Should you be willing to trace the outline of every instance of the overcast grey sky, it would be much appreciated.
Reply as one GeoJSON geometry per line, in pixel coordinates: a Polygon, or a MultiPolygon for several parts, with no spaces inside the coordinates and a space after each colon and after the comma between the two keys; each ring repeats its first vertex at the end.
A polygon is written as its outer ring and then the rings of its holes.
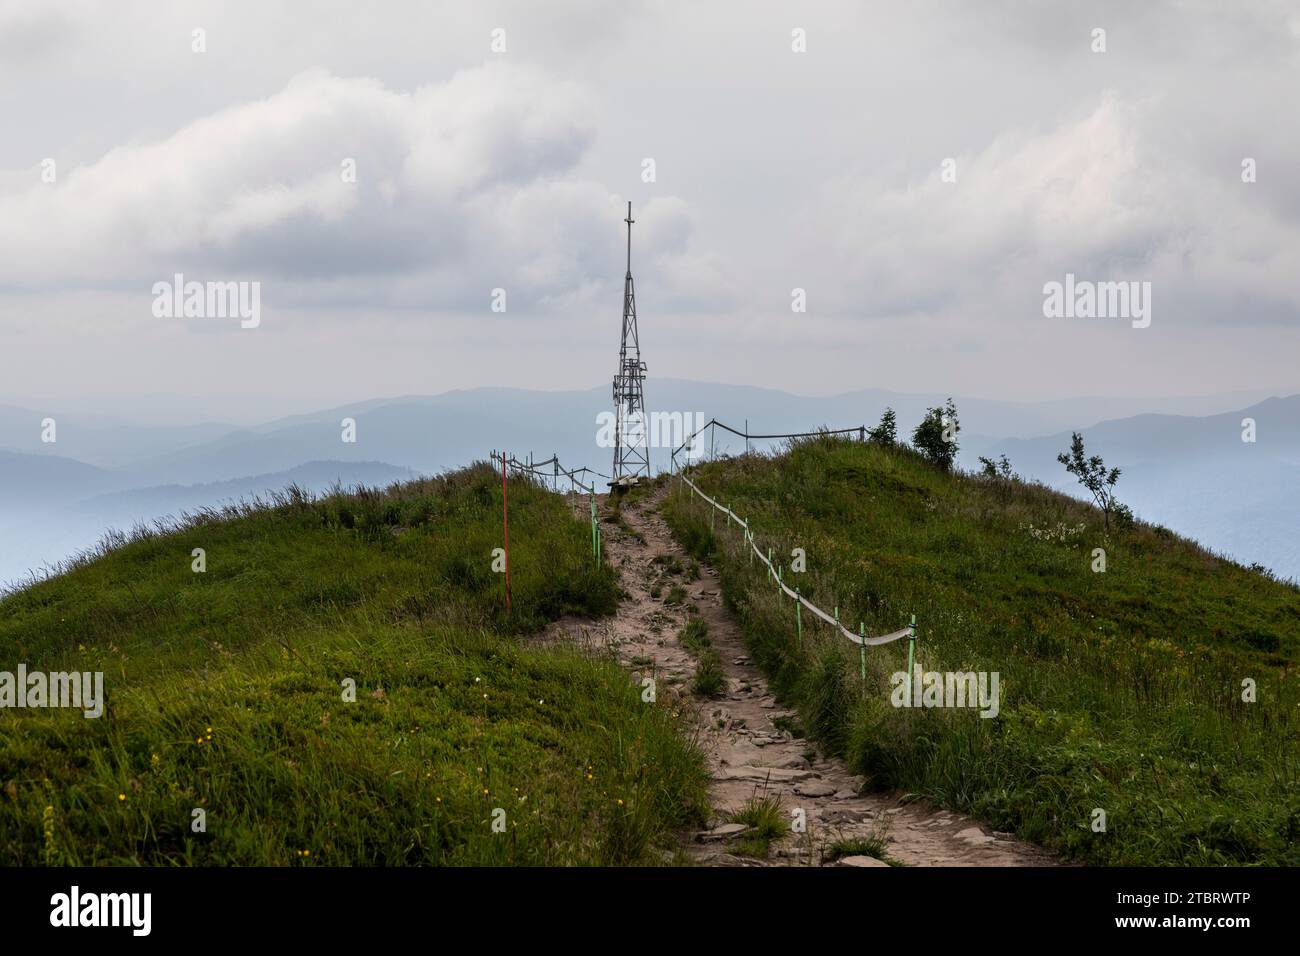
{"type": "Polygon", "coordinates": [[[634,202],[633,260],[651,405],[655,375],[763,385],[816,395],[874,386],[1029,401],[1079,395],[1180,395],[1269,387],[1300,392],[1300,4],[1276,2],[1013,3],[335,2],[0,2],[0,401],[35,408],[91,408],[158,417],[251,420],[372,397],[504,383],[557,390],[601,384],[614,374],[621,307],[625,201],[634,202]],[[152,287],[178,273],[196,281],[259,281],[262,324],[243,330],[237,320],[155,318],[152,287]],[[1151,323],[1043,316],[1043,285],[1065,278],[1151,282],[1151,323]],[[807,312],[791,312],[792,289],[806,289],[807,312]],[[507,312],[490,310],[495,287],[507,290],[507,312]],[[356,183],[339,174],[346,159],[356,161],[356,183]],[[493,30],[504,30],[505,52],[492,52],[493,30]],[[654,159],[655,182],[643,181],[643,160],[654,159]],[[1241,181],[1249,157],[1257,181],[1241,181]]]}

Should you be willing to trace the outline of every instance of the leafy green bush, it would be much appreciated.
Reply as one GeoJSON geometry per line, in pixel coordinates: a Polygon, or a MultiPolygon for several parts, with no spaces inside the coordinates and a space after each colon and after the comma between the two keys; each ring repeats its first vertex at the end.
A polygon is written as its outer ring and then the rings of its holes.
{"type": "Polygon", "coordinates": [[[924,417],[914,430],[911,442],[915,450],[934,465],[945,471],[951,471],[958,455],[959,445],[956,437],[960,430],[956,407],[951,397],[943,408],[929,408],[924,417]]]}

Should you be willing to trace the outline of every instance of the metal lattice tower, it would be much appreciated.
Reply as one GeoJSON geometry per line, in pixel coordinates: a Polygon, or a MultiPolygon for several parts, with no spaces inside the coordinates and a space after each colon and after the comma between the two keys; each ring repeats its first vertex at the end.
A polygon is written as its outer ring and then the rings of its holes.
{"type": "Polygon", "coordinates": [[[613,484],[628,484],[643,476],[648,478],[650,473],[646,414],[643,389],[646,365],[641,359],[636,314],[634,285],[630,264],[631,227],[633,222],[629,200],[626,222],[628,227],[627,258],[621,343],[619,357],[619,369],[613,381],[613,397],[616,413],[615,446],[613,465],[613,484]]]}

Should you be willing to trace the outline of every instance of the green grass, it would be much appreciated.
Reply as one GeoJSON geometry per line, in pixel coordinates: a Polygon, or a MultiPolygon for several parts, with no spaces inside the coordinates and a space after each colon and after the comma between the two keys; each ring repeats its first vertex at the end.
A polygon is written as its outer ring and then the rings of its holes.
{"type": "Polygon", "coordinates": [[[691,685],[692,693],[704,697],[713,697],[722,693],[726,686],[726,681],[717,652],[708,646],[697,652],[696,668],[691,685]]]}
{"type": "Polygon", "coordinates": [[[805,732],[798,718],[793,716],[782,715],[772,718],[773,725],[778,731],[789,732],[794,739],[801,739],[805,737],[805,732]]]}
{"type": "Polygon", "coordinates": [[[25,662],[31,670],[103,670],[108,702],[105,717],[91,721],[70,710],[0,710],[0,864],[147,865],[633,864],[657,861],[676,828],[699,825],[708,809],[704,763],[668,707],[646,704],[618,664],[564,647],[535,647],[527,636],[562,614],[606,615],[619,595],[613,570],[592,563],[588,524],[572,518],[563,498],[518,481],[510,490],[512,612],[504,611],[504,576],[491,570],[492,549],[500,544],[502,491],[491,468],[478,466],[446,477],[316,500],[292,490],[271,503],[197,515],[169,534],[146,534],[80,563],[62,575],[0,599],[0,642],[6,661],[25,662]],[[206,550],[206,573],[190,570],[194,548],[206,550]],[[194,809],[206,810],[207,833],[191,830],[194,809]],[[343,700],[347,680],[356,681],[355,703],[343,700]]]}
{"type": "Polygon", "coordinates": [[[746,801],[739,810],[731,814],[731,822],[745,825],[751,829],[743,834],[738,849],[742,854],[762,858],[768,857],[771,843],[785,834],[788,828],[779,797],[773,795],[755,794],[746,801]]]}
{"type": "Polygon", "coordinates": [[[838,840],[829,846],[824,853],[824,862],[832,862],[846,857],[857,856],[868,856],[888,863],[892,866],[902,865],[887,854],[888,838],[883,835],[872,835],[867,837],[838,840]]]}
{"type": "Polygon", "coordinates": [[[679,643],[690,651],[697,654],[711,647],[711,640],[708,635],[708,624],[702,619],[697,617],[689,620],[678,636],[679,643]]]}
{"type": "Polygon", "coordinates": [[[792,547],[806,549],[809,570],[793,580],[809,600],[874,634],[896,631],[917,614],[919,664],[926,671],[999,671],[1002,714],[990,720],[964,709],[907,710],[891,707],[889,675],[906,667],[906,641],[867,650],[867,680],[860,680],[858,649],[805,614],[803,650],[796,642],[792,601],[777,596],[758,562],[751,565],[734,530],[710,533],[707,508],[686,489],[671,494],[663,509],[678,538],[696,557],[719,566],[724,596],[741,618],[751,655],[770,674],[776,694],[796,705],[807,734],[878,786],[917,793],[1080,860],[1097,864],[1203,865],[1300,863],[1300,700],[1296,665],[1300,642],[1300,589],[1231,563],[1162,528],[1144,524],[1106,535],[1096,509],[1040,486],[941,473],[909,451],[818,438],[798,444],[777,458],[745,457],[698,467],[694,478],[708,494],[724,496],[787,567],[792,547]],[[1242,680],[1249,678],[1259,687],[1256,704],[1242,701],[1242,680]],[[1107,571],[1093,573],[1093,548],[1106,550],[1107,571]],[[1093,809],[1106,812],[1106,832],[1093,832],[1093,809]]]}
{"type": "Polygon", "coordinates": [[[682,564],[675,556],[667,554],[659,554],[654,557],[651,563],[659,567],[665,575],[681,575],[685,570],[682,564]]]}

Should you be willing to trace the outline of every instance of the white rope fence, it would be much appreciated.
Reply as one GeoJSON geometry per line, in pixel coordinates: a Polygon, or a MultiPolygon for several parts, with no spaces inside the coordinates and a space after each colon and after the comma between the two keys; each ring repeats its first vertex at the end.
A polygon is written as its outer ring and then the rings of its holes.
{"type": "MultiPolygon", "coordinates": [[[[905,637],[909,639],[909,657],[908,672],[911,673],[916,638],[915,615],[910,625],[889,634],[869,637],[865,635],[865,628],[862,624],[857,634],[840,624],[837,607],[835,617],[828,613],[803,597],[797,588],[792,590],[783,580],[779,565],[773,565],[770,554],[764,555],[757,545],[754,534],[748,523],[728,507],[723,505],[708,495],[686,476],[684,469],[677,469],[676,453],[689,445],[703,428],[717,426],[741,435],[733,429],[715,420],[711,421],[689,437],[671,456],[672,466],[681,480],[702,500],[728,517],[728,523],[735,521],[754,555],[766,566],[770,579],[775,579],[780,590],[796,602],[796,623],[802,643],[801,613],[804,608],[833,628],[846,639],[859,646],[861,654],[862,677],[865,681],[865,647],[879,646],[891,643],[905,637]]],[[[763,438],[780,438],[811,437],[858,432],[857,428],[786,435],[764,435],[763,438]]]]}
{"type": "MultiPolygon", "coordinates": [[[[860,624],[859,634],[840,624],[837,607],[833,616],[803,597],[798,588],[792,589],[783,581],[780,566],[772,563],[770,552],[765,556],[757,545],[755,536],[748,523],[728,507],[721,504],[708,495],[693,482],[677,464],[676,455],[692,443],[705,428],[718,427],[749,440],[831,436],[857,433],[865,441],[866,429],[862,427],[791,434],[750,434],[747,427],[743,433],[714,419],[689,436],[671,455],[671,467],[676,474],[698,497],[737,524],[752,552],[767,569],[769,578],[775,580],[780,591],[792,599],[796,607],[796,624],[802,645],[802,613],[804,609],[834,629],[845,638],[860,648],[862,676],[865,681],[865,647],[889,644],[905,637],[909,639],[909,674],[911,670],[916,638],[915,614],[910,625],[888,634],[868,637],[865,633],[865,626],[860,624]]],[[[490,458],[505,467],[534,478],[558,480],[561,475],[570,479],[572,489],[580,488],[590,496],[593,550],[593,556],[599,563],[601,555],[601,537],[596,516],[595,484],[585,485],[578,475],[589,474],[598,477],[608,477],[585,467],[571,472],[560,465],[557,456],[539,462],[525,461],[493,451],[490,458]],[[544,468],[550,465],[550,475],[544,468]]]]}
{"type": "Polygon", "coordinates": [[[683,473],[680,478],[703,500],[728,516],[729,520],[734,520],[744,532],[744,536],[752,551],[767,568],[770,576],[775,578],[780,589],[803,608],[836,629],[846,638],[855,644],[873,646],[888,644],[905,637],[913,637],[915,630],[913,624],[892,633],[873,637],[867,637],[857,634],[846,628],[835,618],[805,598],[796,590],[792,590],[782,579],[779,568],[773,565],[770,559],[759,550],[748,524],[731,510],[711,498],[683,473]]]}

